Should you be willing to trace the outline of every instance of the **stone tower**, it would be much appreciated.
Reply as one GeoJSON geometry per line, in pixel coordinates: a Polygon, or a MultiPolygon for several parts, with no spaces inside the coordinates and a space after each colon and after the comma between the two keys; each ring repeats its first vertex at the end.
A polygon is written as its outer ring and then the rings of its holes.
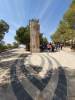
{"type": "Polygon", "coordinates": [[[31,19],[29,23],[30,27],[30,51],[33,52],[39,52],[40,51],[39,46],[40,48],[40,39],[39,41],[40,28],[39,20],[36,20],[32,19],[32,21],[31,19]]]}

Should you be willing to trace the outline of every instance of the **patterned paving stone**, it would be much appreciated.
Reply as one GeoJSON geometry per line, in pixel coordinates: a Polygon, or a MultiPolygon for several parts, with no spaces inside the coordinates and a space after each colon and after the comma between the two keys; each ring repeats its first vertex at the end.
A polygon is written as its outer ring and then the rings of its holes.
{"type": "MultiPolygon", "coordinates": [[[[68,69],[62,66],[61,66],[60,62],[59,62],[53,57],[52,57],[46,53],[34,54],[37,55],[38,55],[39,59],[36,60],[40,61],[40,67],[39,65],[38,67],[36,62],[35,66],[30,64],[30,65],[27,66],[25,63],[26,57],[28,57],[29,54],[24,53],[19,56],[16,57],[18,58],[12,61],[6,62],[5,64],[9,64],[8,66],[10,70],[8,75],[10,79],[10,81],[2,86],[0,86],[0,100],[75,100],[75,70],[68,69]],[[42,76],[41,78],[41,74],[44,74],[43,78],[42,76]],[[40,59],[42,60],[39,60],[40,59]]],[[[4,66],[4,63],[2,63],[3,65],[4,66]]]]}

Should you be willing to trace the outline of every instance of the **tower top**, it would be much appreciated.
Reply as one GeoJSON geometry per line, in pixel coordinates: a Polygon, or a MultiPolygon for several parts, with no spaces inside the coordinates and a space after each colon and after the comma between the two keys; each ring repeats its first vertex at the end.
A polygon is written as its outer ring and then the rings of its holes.
{"type": "Polygon", "coordinates": [[[29,22],[29,23],[32,22],[39,23],[39,19],[31,19],[29,22]]]}

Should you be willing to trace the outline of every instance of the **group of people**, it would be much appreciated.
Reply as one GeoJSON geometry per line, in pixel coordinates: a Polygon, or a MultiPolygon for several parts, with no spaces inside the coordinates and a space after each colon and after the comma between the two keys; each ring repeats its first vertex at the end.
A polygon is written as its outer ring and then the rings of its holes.
{"type": "Polygon", "coordinates": [[[47,43],[49,44],[44,44],[40,46],[40,50],[43,51],[47,51],[52,52],[62,50],[63,44],[59,43],[47,43]]]}

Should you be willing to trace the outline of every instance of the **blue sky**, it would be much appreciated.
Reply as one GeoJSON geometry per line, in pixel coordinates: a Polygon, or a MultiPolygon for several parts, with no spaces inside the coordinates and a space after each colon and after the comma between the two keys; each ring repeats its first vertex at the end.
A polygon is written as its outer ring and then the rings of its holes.
{"type": "Polygon", "coordinates": [[[50,39],[50,35],[54,33],[54,32],[58,26],[58,25],[64,14],[70,5],[71,4],[71,0],[0,0],[0,19],[2,19],[6,21],[10,26],[10,28],[9,33],[6,34],[4,40],[7,43],[12,43],[14,41],[14,37],[16,33],[16,30],[21,26],[26,26],[28,24],[29,20],[29,19],[36,18],[38,19],[39,17],[40,22],[41,32],[45,34],[44,35],[48,38],[49,41],[50,39]]]}

